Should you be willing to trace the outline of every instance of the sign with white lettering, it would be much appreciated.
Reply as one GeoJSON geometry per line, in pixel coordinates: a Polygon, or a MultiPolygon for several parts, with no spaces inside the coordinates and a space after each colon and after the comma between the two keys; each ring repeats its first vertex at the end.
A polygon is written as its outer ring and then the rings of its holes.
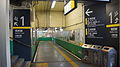
{"type": "Polygon", "coordinates": [[[113,2],[106,5],[106,18],[107,16],[106,21],[107,22],[106,27],[108,32],[107,35],[107,39],[108,37],[107,43],[109,43],[109,45],[117,49],[118,51],[119,47],[118,49],[119,45],[119,32],[120,28],[119,30],[120,25],[119,20],[119,9],[118,4],[119,6],[119,1],[117,0],[113,0],[115,1],[111,1],[113,2]]]}
{"type": "Polygon", "coordinates": [[[104,42],[105,40],[105,38],[106,34],[105,36],[106,31],[105,24],[106,26],[105,17],[105,12],[106,14],[105,8],[105,4],[100,4],[98,5],[93,5],[85,6],[85,30],[86,36],[85,34],[86,38],[85,36],[85,42],[88,44],[97,44],[99,45],[106,42],[104,42]]]}
{"type": "Polygon", "coordinates": [[[24,60],[31,60],[31,48],[26,46],[31,46],[31,33],[30,18],[30,9],[14,9],[13,12],[13,41],[14,47],[13,45],[14,49],[14,53],[15,55],[19,55],[21,57],[26,59],[24,60]]]}

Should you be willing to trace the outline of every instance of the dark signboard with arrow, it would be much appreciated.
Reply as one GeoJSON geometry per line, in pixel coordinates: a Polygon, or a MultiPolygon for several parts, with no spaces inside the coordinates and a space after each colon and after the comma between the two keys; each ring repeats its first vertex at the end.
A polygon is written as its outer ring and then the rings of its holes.
{"type": "Polygon", "coordinates": [[[13,12],[13,41],[14,55],[18,55],[22,58],[24,58],[26,60],[31,60],[31,34],[30,19],[30,9],[14,9],[13,12]]]}
{"type": "Polygon", "coordinates": [[[113,47],[117,50],[118,56],[119,54],[119,47],[120,41],[119,43],[120,29],[119,14],[119,0],[112,0],[111,3],[96,3],[96,1],[93,5],[93,3],[86,4],[85,9],[85,35],[86,33],[85,38],[85,43],[89,44],[100,45],[113,47]]]}
{"type": "Polygon", "coordinates": [[[106,25],[105,19],[106,17],[105,18],[106,14],[105,16],[106,12],[106,6],[105,8],[106,4],[98,4],[100,5],[96,4],[92,4],[94,5],[89,5],[85,6],[85,35],[86,33],[85,37],[86,35],[85,42],[89,44],[103,45],[101,44],[105,43],[106,31],[105,25],[106,25]]]}

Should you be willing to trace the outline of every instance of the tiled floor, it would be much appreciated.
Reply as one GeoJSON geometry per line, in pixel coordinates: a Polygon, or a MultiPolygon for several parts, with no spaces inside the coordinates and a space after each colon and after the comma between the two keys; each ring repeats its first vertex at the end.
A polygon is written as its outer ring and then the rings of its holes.
{"type": "Polygon", "coordinates": [[[37,52],[36,58],[32,66],[33,67],[97,67],[97,66],[89,64],[82,63],[82,62],[74,57],[68,53],[58,45],[56,44],[51,43],[53,42],[47,41],[43,41],[45,42],[40,42],[37,52]]]}

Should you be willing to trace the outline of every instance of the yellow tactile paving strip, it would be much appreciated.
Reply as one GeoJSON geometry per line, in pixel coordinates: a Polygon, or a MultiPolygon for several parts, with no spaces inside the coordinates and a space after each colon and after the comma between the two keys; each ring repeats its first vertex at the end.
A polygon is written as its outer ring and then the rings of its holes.
{"type": "Polygon", "coordinates": [[[35,67],[48,67],[48,63],[37,63],[36,62],[35,67]]]}
{"type": "Polygon", "coordinates": [[[54,45],[53,46],[49,41],[50,45],[52,45],[63,57],[74,67],[81,67],[78,65],[73,61],[71,60],[73,59],[71,59],[58,48],[54,45]]]}

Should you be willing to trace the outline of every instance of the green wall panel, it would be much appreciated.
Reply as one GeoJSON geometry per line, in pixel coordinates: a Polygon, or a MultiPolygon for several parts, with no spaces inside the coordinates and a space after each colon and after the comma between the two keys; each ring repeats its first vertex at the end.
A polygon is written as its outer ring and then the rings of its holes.
{"type": "Polygon", "coordinates": [[[52,37],[41,37],[36,40],[43,41],[52,41],[52,37]]]}
{"type": "Polygon", "coordinates": [[[72,53],[77,56],[81,58],[85,57],[84,56],[82,53],[82,49],[84,49],[80,46],[78,46],[68,42],[62,40],[56,39],[54,39],[57,44],[58,44],[72,53]]]}
{"type": "Polygon", "coordinates": [[[13,55],[13,42],[14,41],[10,40],[10,54],[13,55]]]}

